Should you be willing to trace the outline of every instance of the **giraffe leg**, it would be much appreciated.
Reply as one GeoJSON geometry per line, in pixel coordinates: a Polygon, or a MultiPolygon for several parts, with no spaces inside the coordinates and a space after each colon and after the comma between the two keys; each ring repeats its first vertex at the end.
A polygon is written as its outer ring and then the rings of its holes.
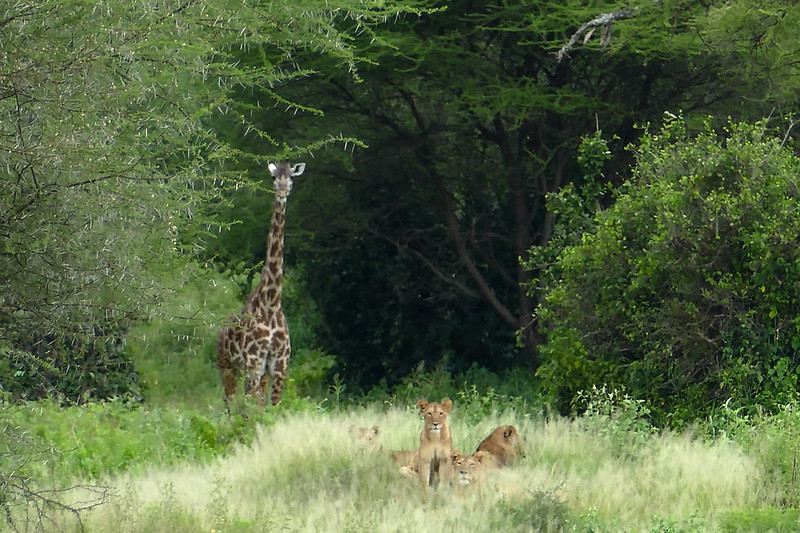
{"type": "Polygon", "coordinates": [[[235,367],[220,367],[219,369],[220,376],[223,386],[223,397],[228,414],[230,414],[230,399],[235,395],[239,372],[235,367]]]}
{"type": "Polygon", "coordinates": [[[263,405],[264,401],[264,393],[261,386],[262,373],[250,368],[248,371],[245,383],[246,394],[256,400],[259,405],[263,405]]]}
{"type": "Polygon", "coordinates": [[[286,355],[279,358],[275,361],[274,368],[272,375],[272,379],[271,402],[273,406],[277,405],[280,401],[283,387],[286,376],[287,365],[288,361],[288,350],[286,355]]]}
{"type": "Polygon", "coordinates": [[[231,412],[230,405],[230,399],[235,395],[240,372],[239,368],[232,362],[231,342],[235,335],[235,331],[228,327],[226,327],[221,330],[217,340],[217,359],[216,364],[223,387],[223,398],[228,416],[231,412]]]}
{"type": "Polygon", "coordinates": [[[265,405],[266,401],[267,392],[269,389],[270,374],[268,370],[264,372],[264,373],[260,381],[260,405],[265,405]]]}

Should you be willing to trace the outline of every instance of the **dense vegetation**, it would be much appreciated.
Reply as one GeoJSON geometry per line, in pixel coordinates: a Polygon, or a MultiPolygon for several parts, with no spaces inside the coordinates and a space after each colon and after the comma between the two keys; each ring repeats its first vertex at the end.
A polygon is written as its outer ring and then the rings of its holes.
{"type": "MultiPolygon", "coordinates": [[[[403,407],[423,396],[452,396],[465,423],[480,423],[511,408],[529,424],[526,436],[548,429],[541,414],[628,420],[617,453],[634,439],[655,439],[659,430],[692,428],[713,447],[735,443],[766,482],[759,497],[731,504],[773,509],[775,519],[793,521],[798,492],[792,469],[800,368],[800,228],[796,116],[800,91],[797,5],[775,1],[515,1],[433,0],[250,2],[33,0],[0,5],[0,422],[0,502],[19,529],[35,526],[62,498],[43,489],[108,482],[109,477],[149,466],[206,461],[252,443],[260,423],[271,428],[306,410],[336,419],[342,406],[403,407]],[[288,202],[284,303],[295,347],[282,407],[261,414],[244,400],[237,415],[224,418],[213,364],[215,332],[252,289],[262,264],[271,199],[265,164],[280,158],[309,164],[288,202]]],[[[594,524],[573,506],[558,524],[591,530],[594,524]]],[[[508,514],[528,520],[532,503],[504,501],[508,514]]],[[[655,527],[645,515],[629,527],[655,527]]],[[[727,530],[716,513],[706,525],[727,530]]],[[[109,494],[92,485],[99,502],[109,494]]]]}
{"type": "Polygon", "coordinates": [[[800,160],[761,125],[731,124],[717,133],[709,125],[690,139],[683,119],[673,116],[659,132],[645,135],[635,150],[636,163],[631,180],[618,189],[612,206],[597,215],[579,242],[562,249],[542,307],[541,318],[553,327],[548,342],[541,347],[545,362],[538,372],[561,406],[567,410],[578,392],[599,383],[622,388],[647,402],[661,425],[671,418],[685,424],[722,406],[775,410],[797,399],[800,346],[800,303],[796,288],[800,282],[800,222],[798,181],[800,160]]]}
{"type": "MultiPolygon", "coordinates": [[[[421,364],[462,374],[475,366],[496,373],[537,370],[563,410],[573,409],[575,394],[589,384],[625,385],[637,396],[654,375],[671,382],[646,399],[661,416],[690,420],[730,397],[771,407],[792,399],[797,341],[788,291],[796,230],[790,210],[793,164],[790,114],[797,104],[795,12],[778,3],[644,3],[622,7],[602,2],[387,2],[367,9],[358,3],[168,3],[144,1],[137,3],[34,2],[9,6],[2,13],[3,178],[1,339],[3,388],[16,399],[53,396],[76,403],[97,398],[144,396],[126,345],[133,327],[158,315],[164,298],[194,279],[216,283],[218,272],[238,283],[240,295],[209,293],[204,306],[171,319],[216,324],[249,291],[263,258],[270,192],[264,169],[268,159],[308,159],[309,166],[289,204],[287,249],[291,320],[316,332],[298,346],[319,354],[324,368],[355,393],[396,386],[421,364]],[[595,279],[608,291],[594,312],[608,339],[577,346],[571,340],[592,330],[585,314],[556,329],[535,310],[558,291],[576,302],[597,296],[591,283],[556,288],[582,252],[559,252],[596,229],[599,240],[616,238],[590,219],[607,206],[641,240],[673,232],[665,246],[689,240],[700,252],[645,249],[649,271],[634,279],[595,279]],[[700,226],[723,210],[731,232],[748,201],[726,206],[726,196],[763,185],[746,174],[762,155],[727,139],[757,121],[760,134],[784,146],[762,173],[780,172],[751,202],[764,203],[743,222],[751,228],[725,254],[750,246],[726,265],[709,264],[713,244],[691,227],[650,228],[627,198],[653,211],[667,208],[681,182],[728,191],[710,195],[693,215],[700,226]],[[651,161],[659,149],[656,138],[639,138],[648,128],[655,137],[665,112],[679,113],[685,134],[674,138],[675,159],[651,161]],[[631,331],[682,292],[693,292],[655,337],[631,331]],[[554,366],[602,345],[601,351],[624,350],[622,359],[592,354],[601,369],[559,373],[554,366]],[[723,387],[705,378],[725,366],[706,359],[741,359],[723,387]],[[723,313],[671,338],[678,322],[705,313],[723,313]],[[759,391],[775,365],[782,391],[767,399],[759,391]],[[726,295],[706,292],[701,283],[731,284],[732,304],[714,303],[726,295]],[[559,212],[554,199],[573,193],[583,202],[576,212],[559,212]],[[662,400],[683,387],[682,373],[693,397],[679,407],[662,400]],[[750,275],[758,254],[773,258],[758,280],[750,275]],[[675,260],[697,275],[667,280],[675,260]],[[685,351],[690,342],[701,345],[692,356],[668,356],[671,350],[685,351]],[[706,185],[690,178],[696,173],[711,174],[706,185]],[[630,315],[607,308],[614,304],[637,311],[630,315]],[[685,357],[701,360],[695,370],[685,357]],[[610,337],[626,336],[624,347],[610,337]]],[[[625,248],[618,261],[635,264],[637,249],[625,248]]]]}

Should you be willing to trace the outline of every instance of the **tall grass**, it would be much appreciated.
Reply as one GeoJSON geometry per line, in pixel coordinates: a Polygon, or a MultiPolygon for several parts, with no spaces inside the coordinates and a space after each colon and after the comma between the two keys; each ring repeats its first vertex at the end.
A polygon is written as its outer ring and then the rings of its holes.
{"type": "Polygon", "coordinates": [[[203,464],[187,463],[118,476],[108,481],[119,491],[110,504],[94,511],[87,520],[88,531],[267,531],[274,530],[304,532],[379,531],[653,531],[682,524],[685,530],[711,530],[727,510],[760,507],[769,498],[760,468],[738,446],[726,441],[707,444],[687,434],[652,435],[629,453],[580,422],[559,418],[532,420],[509,413],[470,425],[459,419],[457,409],[450,418],[456,448],[470,453],[494,426],[507,423],[516,424],[527,446],[527,458],[490,478],[483,492],[457,498],[448,488],[425,492],[415,483],[402,478],[389,458],[388,450],[415,448],[421,423],[414,411],[393,408],[385,412],[369,409],[348,413],[305,413],[284,417],[272,426],[260,428],[253,444],[237,446],[232,453],[203,464]],[[351,425],[381,425],[382,453],[362,453],[351,439],[349,429],[351,425]]]}

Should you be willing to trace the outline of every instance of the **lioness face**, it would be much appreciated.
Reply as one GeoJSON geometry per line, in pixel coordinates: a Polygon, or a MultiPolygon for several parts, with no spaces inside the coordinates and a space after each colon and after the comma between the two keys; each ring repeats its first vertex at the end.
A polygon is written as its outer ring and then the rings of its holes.
{"type": "Polygon", "coordinates": [[[452,401],[448,399],[442,403],[434,402],[429,403],[425,400],[421,400],[416,404],[424,420],[424,430],[434,434],[440,434],[442,430],[446,427],[447,421],[447,416],[452,407],[452,401]]]}
{"type": "Polygon", "coordinates": [[[376,425],[370,428],[362,427],[358,427],[351,425],[349,429],[356,442],[359,449],[363,451],[379,451],[382,447],[379,441],[380,428],[376,425]]]}
{"type": "Polygon", "coordinates": [[[455,476],[455,481],[458,486],[467,486],[471,484],[477,483],[480,479],[482,472],[484,453],[479,451],[470,456],[464,456],[457,453],[453,455],[453,469],[455,476]]]}

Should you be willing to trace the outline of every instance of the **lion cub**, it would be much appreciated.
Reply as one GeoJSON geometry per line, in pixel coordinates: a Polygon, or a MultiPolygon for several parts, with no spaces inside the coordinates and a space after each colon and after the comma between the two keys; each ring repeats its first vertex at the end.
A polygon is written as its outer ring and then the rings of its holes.
{"type": "Polygon", "coordinates": [[[516,428],[511,425],[507,425],[498,427],[486,438],[479,444],[476,451],[484,452],[487,456],[483,461],[487,466],[496,467],[503,467],[513,462],[519,457],[525,456],[522,440],[516,428]]]}
{"type": "Polygon", "coordinates": [[[452,440],[450,430],[447,421],[447,416],[452,407],[452,400],[446,399],[441,403],[419,400],[416,405],[424,420],[423,427],[420,437],[420,444],[418,460],[418,469],[420,480],[423,486],[436,486],[439,482],[448,483],[452,472],[452,440]]]}

